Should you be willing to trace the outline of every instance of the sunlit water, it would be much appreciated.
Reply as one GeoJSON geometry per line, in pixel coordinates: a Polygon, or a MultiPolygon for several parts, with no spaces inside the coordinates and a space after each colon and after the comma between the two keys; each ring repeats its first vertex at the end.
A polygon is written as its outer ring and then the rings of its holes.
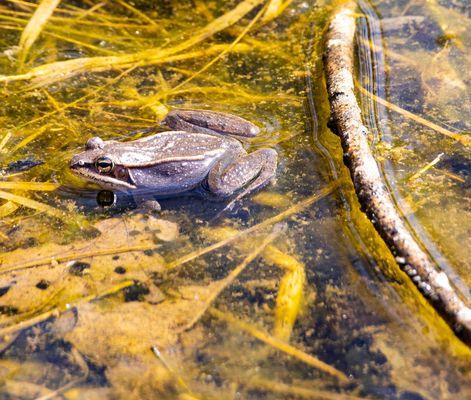
{"type": "MultiPolygon", "coordinates": [[[[358,206],[343,164],[338,139],[326,128],[328,116],[321,60],[322,36],[331,5],[294,1],[278,18],[260,27],[260,19],[239,45],[206,70],[193,76],[224,49],[208,54],[214,44],[231,44],[260,11],[257,7],[231,27],[180,53],[205,50],[190,60],[153,65],[127,65],[111,71],[85,73],[56,81],[21,81],[2,86],[1,135],[5,137],[0,166],[28,158],[45,163],[3,180],[60,183],[56,191],[4,190],[55,208],[42,209],[35,202],[16,209],[5,201],[1,209],[2,264],[0,268],[1,356],[1,398],[58,398],[58,393],[66,399],[317,398],[437,399],[469,397],[469,352],[402,274],[358,206]],[[156,125],[172,107],[191,107],[233,112],[261,126],[261,136],[246,146],[250,150],[273,146],[280,155],[276,181],[220,216],[224,205],[193,196],[161,200],[163,211],[152,215],[136,208],[130,200],[120,195],[116,207],[103,208],[96,204],[97,189],[86,188],[67,171],[67,162],[94,134],[106,139],[128,140],[139,135],[131,132],[156,125]],[[218,291],[220,282],[272,233],[273,241],[213,300],[212,307],[325,362],[351,380],[344,384],[330,374],[260,341],[251,333],[206,307],[205,300],[218,291]],[[241,239],[198,255],[198,251],[277,215],[340,182],[339,186],[317,201],[280,220],[282,224],[254,231],[241,239]],[[296,306],[286,307],[288,289],[296,306]],[[280,329],[281,319],[296,321],[280,329]]],[[[469,191],[465,147],[362,98],[367,122],[376,134],[375,147],[391,190],[415,233],[462,290],[468,286],[464,192],[469,191]],[[445,153],[437,166],[409,182],[409,178],[440,153],[445,153]]],[[[175,46],[191,37],[216,17],[234,8],[238,2],[133,2],[134,8],[94,1],[63,1],[33,48],[24,70],[60,60],[135,53],[146,49],[175,46]]],[[[361,11],[368,19],[358,19],[359,81],[375,94],[458,133],[469,129],[469,103],[449,90],[426,92],[435,73],[407,69],[409,76],[388,60],[388,50],[433,59],[443,57],[465,88],[469,81],[468,32],[457,32],[462,44],[445,40],[433,30],[419,42],[381,31],[381,18],[408,15],[449,18],[447,9],[466,21],[469,16],[466,6],[445,6],[434,14],[419,5],[383,1],[379,4],[361,2],[361,11]],[[376,47],[373,55],[363,47],[371,38],[376,47]]],[[[0,4],[1,51],[0,74],[13,75],[18,72],[11,50],[34,9],[22,2],[0,4]]]]}

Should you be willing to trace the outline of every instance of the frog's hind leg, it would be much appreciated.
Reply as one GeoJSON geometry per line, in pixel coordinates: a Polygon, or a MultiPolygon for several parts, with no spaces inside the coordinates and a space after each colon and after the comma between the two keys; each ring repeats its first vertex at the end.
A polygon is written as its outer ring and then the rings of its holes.
{"type": "Polygon", "coordinates": [[[207,182],[210,192],[220,198],[228,197],[242,189],[237,195],[223,210],[231,209],[235,202],[252,192],[263,187],[267,184],[275,177],[277,165],[277,153],[274,149],[264,148],[248,154],[243,154],[229,162],[221,160],[217,163],[209,173],[207,182]]]}

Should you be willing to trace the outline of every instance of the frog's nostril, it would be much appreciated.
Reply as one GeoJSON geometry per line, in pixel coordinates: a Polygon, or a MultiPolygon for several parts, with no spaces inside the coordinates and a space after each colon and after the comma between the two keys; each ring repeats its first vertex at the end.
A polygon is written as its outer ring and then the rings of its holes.
{"type": "Polygon", "coordinates": [[[69,164],[70,168],[75,169],[73,168],[83,167],[84,165],[84,161],[79,159],[73,158],[72,158],[69,164]]]}

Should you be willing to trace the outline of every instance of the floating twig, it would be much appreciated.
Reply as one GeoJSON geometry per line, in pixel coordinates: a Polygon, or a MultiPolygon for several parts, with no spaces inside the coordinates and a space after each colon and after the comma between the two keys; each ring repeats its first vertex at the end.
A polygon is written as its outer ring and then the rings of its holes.
{"type": "MultiPolygon", "coordinates": [[[[420,246],[409,231],[397,210],[382,180],[379,169],[368,143],[368,129],[363,125],[360,108],[354,93],[353,63],[355,24],[355,3],[351,1],[342,5],[335,14],[330,24],[326,43],[325,66],[333,128],[340,137],[344,153],[344,160],[350,172],[359,201],[366,213],[391,250],[401,268],[419,289],[448,320],[454,331],[467,341],[471,342],[471,309],[464,301],[462,296],[451,284],[445,272],[438,271],[428,255],[420,246]]],[[[468,139],[460,136],[451,135],[446,130],[446,135],[467,144],[468,139]]],[[[443,128],[434,128],[444,134],[443,128]]],[[[376,96],[375,100],[385,103],[376,96]]]]}

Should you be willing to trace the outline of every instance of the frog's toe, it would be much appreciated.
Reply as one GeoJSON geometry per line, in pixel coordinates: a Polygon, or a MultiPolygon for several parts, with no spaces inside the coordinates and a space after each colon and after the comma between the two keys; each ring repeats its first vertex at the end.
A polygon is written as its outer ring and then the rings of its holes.
{"type": "Polygon", "coordinates": [[[141,202],[139,206],[143,209],[149,211],[161,211],[161,206],[159,202],[155,200],[152,200],[148,199],[150,200],[145,200],[141,202]]]}

